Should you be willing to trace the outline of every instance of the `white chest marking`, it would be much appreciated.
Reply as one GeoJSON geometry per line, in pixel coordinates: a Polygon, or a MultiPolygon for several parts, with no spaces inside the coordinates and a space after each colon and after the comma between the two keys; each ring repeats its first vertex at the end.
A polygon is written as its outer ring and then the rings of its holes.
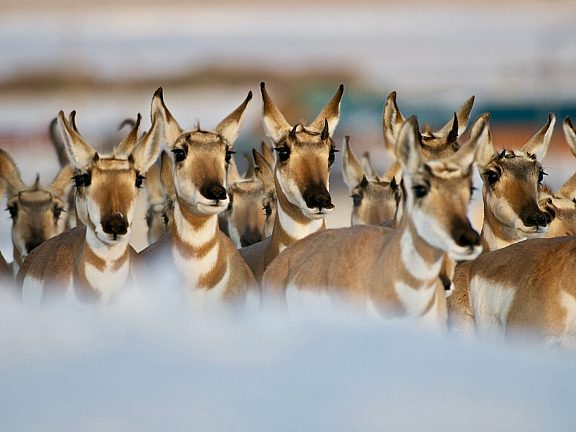
{"type": "MultiPolygon", "coordinates": [[[[323,219],[316,219],[318,220],[311,219],[305,223],[298,222],[285,213],[281,206],[278,206],[277,214],[280,224],[285,232],[292,238],[296,240],[304,238],[322,229],[324,221],[323,219]]],[[[280,252],[284,250],[288,245],[280,244],[280,252]]]]}
{"type": "Polygon", "coordinates": [[[441,265],[442,264],[441,260],[431,264],[424,260],[420,254],[416,251],[411,233],[407,229],[402,235],[400,247],[401,258],[408,272],[416,279],[424,281],[431,280],[437,277],[440,271],[441,265]]]}
{"type": "Polygon", "coordinates": [[[107,304],[115,294],[125,288],[129,278],[130,270],[129,260],[126,260],[121,267],[113,271],[107,263],[105,268],[101,271],[87,262],[85,265],[85,273],[86,279],[92,288],[99,292],[101,296],[100,299],[102,304],[107,304]]]}
{"type": "Polygon", "coordinates": [[[400,281],[394,282],[394,288],[397,295],[406,310],[406,315],[412,317],[422,317],[427,311],[427,309],[434,298],[436,289],[436,281],[432,281],[427,285],[420,287],[416,289],[405,283],[400,281]]]}
{"type": "Polygon", "coordinates": [[[512,287],[484,279],[479,276],[475,276],[471,281],[470,286],[470,293],[472,309],[474,314],[477,328],[479,334],[503,337],[510,308],[517,291],[512,287]]]}

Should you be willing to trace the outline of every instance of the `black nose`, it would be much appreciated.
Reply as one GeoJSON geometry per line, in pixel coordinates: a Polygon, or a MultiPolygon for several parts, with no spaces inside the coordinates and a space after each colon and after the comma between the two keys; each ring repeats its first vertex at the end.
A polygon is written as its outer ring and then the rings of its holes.
{"type": "Polygon", "coordinates": [[[303,196],[305,202],[308,208],[328,209],[332,209],[334,207],[331,202],[331,198],[330,194],[327,190],[323,185],[316,185],[307,189],[303,196]]]}
{"type": "Polygon", "coordinates": [[[44,239],[34,238],[35,239],[30,239],[30,240],[26,242],[25,246],[27,253],[29,253],[38,246],[43,243],[44,239]]]}
{"type": "Polygon", "coordinates": [[[527,226],[532,227],[532,226],[539,227],[546,227],[549,221],[550,215],[547,214],[540,211],[535,211],[537,212],[533,212],[522,218],[523,223],[527,226]]]}
{"type": "Polygon", "coordinates": [[[471,246],[477,246],[480,242],[480,235],[474,230],[468,230],[464,232],[457,236],[456,241],[457,245],[464,247],[471,246]]]}
{"type": "Polygon", "coordinates": [[[227,198],[226,189],[221,185],[217,183],[211,183],[203,186],[200,191],[202,195],[206,198],[210,200],[224,200],[227,198]]]}
{"type": "Polygon", "coordinates": [[[249,230],[251,231],[246,231],[240,238],[241,247],[246,247],[259,242],[263,240],[264,236],[263,234],[259,232],[254,230],[249,230]]]}
{"type": "Polygon", "coordinates": [[[124,216],[119,214],[113,214],[104,218],[101,223],[103,230],[105,233],[113,235],[115,240],[118,235],[126,235],[128,227],[128,222],[124,216]]]}

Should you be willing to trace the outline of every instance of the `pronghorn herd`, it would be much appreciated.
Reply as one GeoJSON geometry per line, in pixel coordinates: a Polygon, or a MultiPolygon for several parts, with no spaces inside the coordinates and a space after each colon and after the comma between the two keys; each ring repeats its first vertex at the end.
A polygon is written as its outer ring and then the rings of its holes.
{"type": "MultiPolygon", "coordinates": [[[[556,193],[543,184],[543,163],[555,125],[555,115],[519,150],[497,149],[492,142],[488,114],[482,114],[472,125],[467,142],[461,139],[469,123],[474,97],[469,98],[440,130],[434,131],[401,114],[394,91],[386,98],[382,122],[385,147],[393,160],[385,174],[376,173],[367,154],[360,158],[353,152],[353,140],[346,136],[339,151],[332,137],[339,121],[343,84],[311,123],[289,124],[261,82],[262,120],[267,141],[253,150],[247,172],[239,174],[233,148],[253,93],[212,129],[183,129],[170,111],[159,88],[151,99],[151,128],[140,132],[141,115],[131,121],[132,131],[108,154],[100,154],[83,137],[76,126],[75,113],[59,113],[50,130],[62,169],[49,186],[42,186],[38,177],[32,186],[25,185],[12,158],[0,149],[0,187],[12,219],[13,262],[10,267],[0,254],[0,281],[27,304],[42,304],[64,298],[75,302],[107,304],[129,286],[152,290],[163,281],[155,273],[170,274],[170,283],[206,315],[217,309],[243,311],[249,294],[258,300],[261,307],[295,314],[322,300],[333,308],[386,318],[408,318],[432,327],[510,336],[519,331],[531,332],[551,344],[576,347],[576,290],[572,277],[576,256],[576,179],[571,177],[556,193]],[[340,150],[343,176],[353,202],[350,228],[325,229],[325,217],[334,210],[328,176],[340,150]],[[140,188],[147,190],[148,247],[137,253],[129,244],[140,188]],[[481,233],[476,232],[467,218],[476,168],[482,180],[484,220],[481,233]],[[74,185],[74,200],[68,201],[68,193],[74,185]]],[[[576,131],[568,118],[562,124],[568,145],[576,157],[576,131]]]]}

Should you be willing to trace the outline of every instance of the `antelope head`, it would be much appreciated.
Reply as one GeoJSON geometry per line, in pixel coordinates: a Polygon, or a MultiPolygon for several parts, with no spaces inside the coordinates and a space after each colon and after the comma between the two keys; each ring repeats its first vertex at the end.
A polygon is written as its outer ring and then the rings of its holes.
{"type": "Polygon", "coordinates": [[[411,219],[419,236],[432,246],[447,252],[450,257],[457,260],[470,260],[478,256],[482,249],[479,235],[472,227],[467,217],[468,206],[472,191],[472,166],[475,161],[479,136],[488,132],[483,128],[475,135],[458,152],[447,158],[425,161],[418,138],[418,125],[414,116],[405,122],[400,131],[397,148],[398,160],[404,173],[405,199],[405,219],[411,219]]]}
{"type": "Polygon", "coordinates": [[[484,215],[488,223],[494,219],[506,229],[516,234],[520,239],[544,236],[551,217],[538,207],[538,192],[545,174],[541,163],[547,151],[555,122],[555,116],[550,113],[547,124],[526,144],[519,150],[512,151],[506,150],[495,152],[490,133],[484,134],[481,140],[478,161],[478,167],[483,183],[484,215]]]}
{"type": "MultiPolygon", "coordinates": [[[[58,116],[58,121],[69,158],[75,169],[76,203],[78,217],[88,227],[88,233],[93,235],[103,244],[109,246],[128,241],[131,225],[134,219],[139,192],[147,172],[157,158],[160,150],[162,126],[154,112],[152,114],[152,127],[139,141],[138,132],[141,118],[139,114],[136,123],[129,135],[107,155],[99,155],[91,145],[87,143],[70,121],[66,119],[62,110],[58,116]]],[[[152,103],[153,110],[158,103],[156,95],[152,103]]]]}
{"type": "MultiPolygon", "coordinates": [[[[549,214],[552,220],[546,233],[546,237],[567,236],[572,236],[576,235],[576,174],[574,174],[561,186],[557,193],[553,193],[550,189],[545,186],[541,188],[539,195],[539,207],[549,214]]],[[[576,132],[568,116],[563,121],[563,128],[566,140],[573,155],[576,157],[576,132]]]]}
{"type": "Polygon", "coordinates": [[[238,136],[244,112],[252,96],[251,91],[241,105],[219,123],[214,130],[203,130],[198,126],[192,130],[184,132],[172,115],[164,103],[161,88],[157,92],[161,105],[159,109],[165,125],[165,144],[172,155],[174,186],[179,203],[195,215],[215,215],[225,210],[229,204],[229,199],[226,188],[227,184],[227,171],[233,152],[233,145],[238,136]]]}
{"type": "MultiPolygon", "coordinates": [[[[277,200],[274,179],[274,172],[272,166],[269,162],[269,156],[273,156],[270,151],[269,155],[265,157],[265,152],[261,154],[257,151],[253,149],[253,156],[255,164],[255,174],[263,187],[263,193],[261,207],[265,215],[265,223],[264,225],[265,237],[271,236],[277,211],[277,200]]],[[[265,143],[262,143],[262,149],[269,149],[265,143]]]]}
{"type": "Polygon", "coordinates": [[[343,147],[343,168],[344,180],[349,189],[350,194],[353,200],[353,209],[351,219],[351,225],[365,224],[370,225],[378,225],[390,220],[394,219],[400,202],[400,189],[393,175],[385,175],[382,179],[375,175],[367,158],[364,164],[359,161],[349,145],[349,137],[345,136],[343,147]]]}
{"type": "Polygon", "coordinates": [[[253,165],[243,177],[239,175],[234,159],[232,157],[228,171],[228,193],[230,201],[229,207],[224,213],[227,226],[228,235],[238,248],[245,247],[258,242],[265,238],[265,228],[266,216],[262,208],[262,202],[264,195],[264,187],[261,181],[256,177],[253,165]]]}
{"type": "Polygon", "coordinates": [[[146,214],[146,221],[148,229],[147,236],[150,245],[158,240],[171,229],[171,214],[170,209],[172,200],[166,190],[161,179],[161,170],[159,166],[155,164],[149,168],[146,178],[146,187],[148,199],[148,208],[146,214]]]}
{"type": "Polygon", "coordinates": [[[278,197],[298,209],[308,219],[323,219],[325,215],[334,209],[329,191],[329,172],[335,158],[336,148],[331,137],[339,121],[340,103],[345,88],[341,84],[335,95],[311,124],[307,126],[299,123],[293,126],[287,122],[266,91],[265,84],[261,82],[261,90],[263,101],[263,124],[266,135],[273,143],[277,154],[275,166],[275,181],[278,185],[277,192],[282,193],[283,197],[278,197]]]}
{"type": "MultiPolygon", "coordinates": [[[[428,130],[419,132],[419,139],[424,159],[429,160],[444,158],[454,154],[460,147],[457,139],[466,131],[475,96],[473,96],[466,100],[454,115],[442,128],[435,132],[428,130]]],[[[405,119],[398,107],[396,99],[396,92],[392,91],[389,95],[385,104],[383,114],[383,122],[384,142],[389,153],[394,157],[397,137],[405,119]]]]}
{"type": "Polygon", "coordinates": [[[0,149],[0,183],[4,183],[7,200],[7,209],[12,220],[12,239],[14,247],[14,258],[18,265],[32,250],[43,242],[59,234],[64,231],[66,222],[65,213],[68,209],[66,196],[72,184],[71,179],[73,172],[71,165],[64,166],[48,186],[41,185],[38,175],[32,186],[28,186],[22,181],[19,170],[10,156],[4,151],[0,149]]]}

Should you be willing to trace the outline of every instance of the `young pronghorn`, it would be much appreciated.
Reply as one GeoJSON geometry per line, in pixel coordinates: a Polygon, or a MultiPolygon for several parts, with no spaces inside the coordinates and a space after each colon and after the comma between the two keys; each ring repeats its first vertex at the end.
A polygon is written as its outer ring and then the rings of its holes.
{"type": "MultiPolygon", "coordinates": [[[[148,265],[153,265],[155,261],[177,278],[197,302],[193,306],[222,306],[241,307],[249,290],[256,286],[254,277],[232,242],[218,227],[218,214],[227,208],[229,201],[226,191],[226,172],[232,153],[232,147],[238,135],[244,111],[252,97],[251,91],[241,105],[222,121],[211,131],[203,130],[199,127],[187,132],[183,131],[164,103],[161,91],[157,93],[160,105],[159,115],[165,131],[164,141],[173,155],[172,168],[173,185],[175,192],[172,232],[140,253],[142,258],[148,265]]],[[[163,166],[168,165],[164,159],[163,166]]]]}
{"type": "Polygon", "coordinates": [[[546,125],[535,134],[530,141],[519,150],[512,151],[506,150],[497,153],[494,148],[490,134],[486,134],[480,145],[478,160],[478,169],[483,182],[484,221],[481,234],[484,252],[501,248],[528,238],[541,237],[545,235],[550,217],[538,207],[538,190],[545,174],[542,167],[541,162],[547,151],[555,122],[555,116],[550,114],[546,125]]]}
{"type": "Polygon", "coordinates": [[[253,156],[255,164],[255,174],[262,184],[264,189],[264,193],[262,201],[262,209],[265,214],[265,225],[264,227],[265,237],[268,237],[272,235],[275,220],[277,212],[277,202],[274,178],[274,172],[272,168],[274,161],[272,158],[272,166],[269,161],[269,156],[274,156],[272,155],[264,156],[268,152],[272,152],[266,144],[262,142],[263,153],[260,153],[253,148],[253,156]]]}
{"type": "Polygon", "coordinates": [[[474,136],[467,145],[451,157],[427,162],[423,158],[418,139],[418,124],[413,116],[403,126],[399,134],[397,148],[398,160],[402,167],[406,192],[405,212],[397,230],[376,226],[357,226],[320,232],[298,242],[278,256],[265,273],[262,284],[262,304],[291,301],[286,296],[298,295],[294,291],[328,295],[333,300],[344,300],[349,307],[373,311],[384,317],[413,317],[435,326],[445,327],[446,321],[446,303],[444,289],[439,277],[443,260],[446,255],[458,260],[472,260],[481,253],[480,237],[472,228],[466,216],[472,187],[472,166],[475,159],[478,137],[474,136]]]}
{"type": "Polygon", "coordinates": [[[359,161],[349,145],[349,137],[345,136],[343,147],[343,155],[342,159],[344,180],[349,189],[353,202],[353,206],[351,218],[351,225],[379,225],[385,222],[395,220],[400,206],[401,192],[394,176],[400,173],[395,172],[399,164],[392,164],[391,169],[381,178],[376,176],[368,157],[365,154],[363,163],[359,161]]]}
{"type": "Polygon", "coordinates": [[[22,298],[27,303],[37,303],[56,298],[75,298],[82,302],[107,302],[133,280],[133,273],[135,253],[129,244],[130,228],[135,215],[138,196],[146,172],[158,157],[163,126],[158,120],[159,98],[156,94],[152,100],[152,128],[138,141],[139,115],[135,126],[126,139],[115,147],[111,155],[100,155],[83,138],[60,111],[58,121],[70,160],[77,172],[74,178],[76,186],[76,208],[79,219],[84,225],[70,230],[44,243],[33,251],[24,263],[17,278],[22,287],[22,298]]]}
{"type": "Polygon", "coordinates": [[[7,209],[12,220],[12,236],[14,261],[12,266],[13,274],[16,275],[26,256],[35,248],[43,242],[59,234],[65,230],[66,219],[65,215],[68,209],[66,197],[71,185],[73,170],[70,165],[64,166],[49,185],[45,187],[41,185],[38,175],[32,186],[28,186],[22,181],[20,173],[12,158],[4,151],[0,149],[0,183],[4,182],[7,201],[7,209]]]}
{"type": "Polygon", "coordinates": [[[265,228],[269,214],[269,208],[263,203],[266,195],[265,185],[256,174],[255,167],[251,166],[244,176],[239,175],[233,156],[228,169],[227,186],[230,203],[227,209],[219,215],[220,219],[220,229],[229,236],[237,248],[246,247],[263,240],[266,236],[265,228]]]}
{"type": "MultiPolygon", "coordinates": [[[[146,221],[148,229],[147,235],[148,243],[152,244],[159,240],[164,235],[171,230],[172,226],[171,211],[173,200],[169,195],[164,187],[161,177],[160,168],[156,163],[149,168],[146,178],[146,184],[148,207],[146,214],[146,221]]],[[[171,172],[168,174],[171,176],[171,172]]]]}
{"type": "MultiPolygon", "coordinates": [[[[456,152],[459,148],[458,138],[464,133],[467,127],[475,97],[473,95],[460,107],[451,120],[446,123],[439,131],[435,132],[423,131],[418,133],[423,156],[425,160],[433,160],[448,157],[456,152]]],[[[392,91],[389,95],[385,104],[383,114],[383,129],[385,146],[391,156],[395,157],[396,140],[399,132],[405,120],[397,105],[396,96],[396,92],[392,91]]]]}
{"type": "Polygon", "coordinates": [[[325,228],[324,217],[334,209],[328,189],[329,185],[329,172],[334,160],[336,150],[331,137],[339,121],[340,103],[344,89],[342,83],[333,97],[313,122],[308,127],[298,123],[294,128],[287,122],[266,91],[265,84],[261,82],[261,90],[263,101],[263,122],[265,133],[273,143],[277,156],[274,171],[274,179],[278,206],[272,234],[269,238],[249,247],[239,250],[254,273],[256,280],[260,281],[265,270],[275,257],[283,250],[296,241],[325,228]]]}

